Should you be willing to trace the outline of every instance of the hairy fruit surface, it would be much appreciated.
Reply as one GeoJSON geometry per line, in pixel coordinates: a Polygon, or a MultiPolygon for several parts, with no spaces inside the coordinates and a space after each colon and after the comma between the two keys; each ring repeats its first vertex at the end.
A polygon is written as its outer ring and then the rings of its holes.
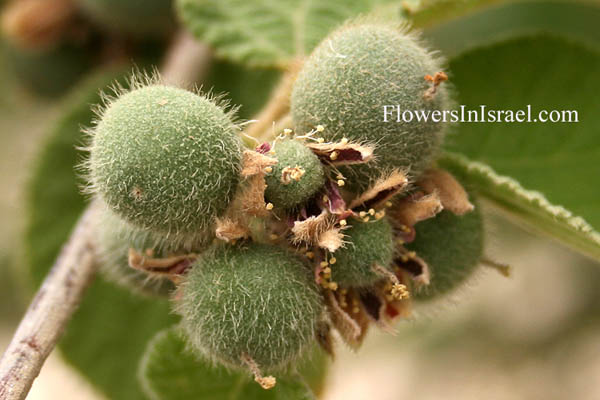
{"type": "Polygon", "coordinates": [[[364,189],[380,177],[394,169],[406,170],[410,178],[417,177],[430,163],[442,139],[444,127],[442,123],[413,121],[409,122],[384,121],[384,105],[399,106],[400,110],[422,110],[429,112],[448,109],[448,95],[443,85],[435,88],[426,78],[440,71],[439,61],[420,45],[414,36],[393,25],[365,23],[345,26],[329,36],[316,48],[303,67],[294,85],[291,101],[292,117],[298,131],[309,131],[321,123],[325,128],[321,135],[327,141],[338,141],[343,139],[375,146],[374,161],[342,169],[352,185],[359,189],[364,189]]]}
{"type": "Polygon", "coordinates": [[[230,115],[208,98],[182,89],[160,85],[150,85],[125,93],[108,105],[93,131],[93,139],[90,147],[89,178],[93,191],[98,193],[113,211],[137,227],[177,237],[198,233],[211,227],[216,217],[223,214],[234,196],[239,182],[242,159],[241,144],[234,131],[230,115]]]}
{"type": "Polygon", "coordinates": [[[484,232],[482,219],[478,206],[474,210],[460,216],[446,210],[443,211],[433,218],[420,222],[415,226],[416,232],[416,238],[414,242],[406,244],[406,248],[413,251],[427,263],[431,275],[429,284],[415,288],[413,295],[415,300],[429,300],[451,292],[468,279],[477,268],[482,257],[484,232]]]}
{"type": "Polygon", "coordinates": [[[385,217],[368,222],[353,221],[350,228],[344,231],[346,245],[335,252],[336,264],[332,266],[331,276],[333,281],[344,287],[359,287],[371,285],[384,277],[375,270],[376,265],[384,269],[389,269],[394,256],[394,240],[392,227],[385,217]]]}
{"type": "Polygon", "coordinates": [[[323,309],[321,297],[307,267],[292,253],[274,246],[245,242],[234,246],[221,245],[208,250],[191,269],[182,288],[182,293],[178,308],[183,317],[183,325],[191,343],[196,350],[210,358],[232,367],[246,367],[245,359],[251,359],[261,368],[269,369],[284,367],[297,357],[313,341],[317,324],[323,309]]]}
{"type": "Polygon", "coordinates": [[[277,142],[274,148],[278,163],[272,167],[272,171],[266,175],[266,182],[265,199],[276,207],[284,209],[290,209],[308,200],[322,188],[325,182],[325,174],[324,169],[318,157],[299,140],[287,139],[277,142]]]}

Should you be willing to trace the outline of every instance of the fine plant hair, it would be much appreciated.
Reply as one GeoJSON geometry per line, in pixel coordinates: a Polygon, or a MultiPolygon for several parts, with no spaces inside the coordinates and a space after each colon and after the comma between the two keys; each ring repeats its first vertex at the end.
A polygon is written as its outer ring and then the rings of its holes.
{"type": "Polygon", "coordinates": [[[425,75],[433,75],[442,70],[443,60],[435,53],[428,50],[414,33],[409,33],[406,26],[399,24],[381,24],[367,19],[347,23],[324,40],[307,60],[296,81],[291,98],[292,117],[298,131],[308,131],[318,124],[325,124],[323,135],[326,140],[339,140],[343,138],[375,144],[376,161],[362,165],[342,168],[352,187],[363,189],[379,177],[394,168],[407,169],[410,180],[416,179],[435,157],[446,130],[444,124],[431,122],[411,123],[383,122],[382,99],[388,104],[399,105],[402,110],[447,110],[450,104],[448,90],[441,84],[430,97],[426,96],[432,86],[425,80],[425,75]]]}
{"type": "MultiPolygon", "coordinates": [[[[416,237],[415,241],[406,245],[407,249],[414,251],[427,263],[431,276],[429,285],[414,287],[413,296],[416,301],[424,302],[450,295],[473,275],[479,265],[482,256],[484,245],[484,230],[480,207],[476,206],[473,211],[461,216],[454,215],[446,209],[433,218],[416,224],[416,237]]],[[[476,204],[473,193],[469,193],[471,200],[476,204]]]]}
{"type": "Polygon", "coordinates": [[[94,110],[97,116],[92,128],[85,130],[89,140],[86,149],[91,155],[82,164],[88,183],[87,191],[103,199],[112,210],[139,228],[159,233],[175,244],[186,244],[197,242],[196,236],[208,236],[216,218],[224,212],[236,192],[240,178],[242,145],[235,132],[238,127],[235,117],[236,108],[225,109],[229,106],[221,97],[202,93],[197,89],[193,92],[164,85],[158,73],[142,74],[132,73],[127,88],[117,83],[112,88],[112,93],[104,93],[102,104],[94,110]],[[177,109],[171,109],[166,116],[158,109],[154,109],[155,114],[147,116],[149,106],[161,107],[177,101],[181,103],[177,109]],[[155,138],[148,137],[152,132],[141,131],[140,123],[162,130],[155,138]],[[125,129],[128,121],[135,125],[123,134],[129,134],[133,138],[123,138],[120,130],[125,129]],[[129,100],[128,110],[113,110],[129,100]],[[102,145],[99,149],[98,132],[102,132],[102,145]],[[165,126],[156,126],[156,120],[164,120],[165,126]],[[191,107],[200,107],[205,114],[199,115],[200,109],[191,107]],[[105,120],[114,118],[112,125],[105,120]],[[147,118],[155,118],[151,124],[147,118]],[[191,173],[187,168],[196,168],[191,173]]]}
{"type": "Polygon", "coordinates": [[[234,368],[247,368],[240,357],[245,354],[252,358],[260,367],[269,371],[285,369],[313,343],[316,328],[323,311],[322,301],[310,272],[300,259],[290,251],[271,245],[244,242],[236,245],[217,245],[205,252],[191,269],[181,287],[181,299],[175,304],[177,312],[183,316],[182,325],[195,351],[208,358],[234,368]]]}
{"type": "Polygon", "coordinates": [[[213,237],[195,239],[201,239],[201,241],[193,243],[189,241],[175,245],[165,238],[150,231],[138,229],[121,218],[113,212],[99,199],[93,199],[95,214],[93,229],[100,272],[108,280],[141,295],[160,297],[168,297],[175,288],[174,283],[163,275],[147,273],[133,268],[129,265],[129,251],[133,250],[140,254],[155,258],[193,253],[198,253],[208,247],[213,237]]]}
{"type": "Polygon", "coordinates": [[[325,174],[323,166],[317,156],[300,141],[293,139],[286,139],[276,142],[273,149],[278,163],[272,167],[272,171],[266,174],[266,181],[267,187],[265,193],[266,200],[283,209],[290,209],[307,201],[321,189],[325,182],[325,174]],[[297,178],[291,172],[286,176],[286,171],[295,171],[297,178]]]}
{"type": "Polygon", "coordinates": [[[332,280],[345,287],[361,287],[371,285],[384,277],[374,271],[373,266],[378,265],[385,269],[391,270],[391,265],[394,253],[394,244],[393,229],[386,217],[366,222],[356,220],[352,221],[350,227],[344,231],[346,245],[337,250],[334,254],[337,261],[332,267],[332,280]]]}

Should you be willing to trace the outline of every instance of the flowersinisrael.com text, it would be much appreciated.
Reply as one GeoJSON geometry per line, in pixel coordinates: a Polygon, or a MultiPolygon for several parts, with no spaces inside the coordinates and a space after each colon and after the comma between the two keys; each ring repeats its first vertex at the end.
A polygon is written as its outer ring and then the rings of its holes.
{"type": "Polygon", "coordinates": [[[506,110],[488,109],[486,105],[481,105],[476,109],[467,109],[465,105],[461,105],[458,109],[448,110],[402,110],[399,105],[383,105],[383,118],[384,122],[402,122],[406,123],[417,122],[427,122],[431,121],[437,123],[442,122],[465,123],[492,123],[496,122],[517,123],[535,123],[539,122],[544,123],[548,122],[553,123],[574,123],[579,122],[578,113],[576,110],[541,110],[538,112],[532,111],[532,105],[527,105],[525,109],[513,110],[506,110]]]}

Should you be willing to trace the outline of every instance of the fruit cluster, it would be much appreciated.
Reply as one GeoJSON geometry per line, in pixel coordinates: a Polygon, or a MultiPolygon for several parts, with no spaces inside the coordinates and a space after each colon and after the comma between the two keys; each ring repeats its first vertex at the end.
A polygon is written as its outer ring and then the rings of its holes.
{"type": "Polygon", "coordinates": [[[87,165],[89,185],[98,205],[98,249],[108,276],[145,293],[170,294],[192,347],[205,356],[229,366],[249,369],[264,388],[272,387],[276,379],[261,372],[284,369],[315,340],[332,353],[332,329],[336,329],[347,344],[359,347],[371,323],[382,326],[410,313],[411,301],[426,301],[455,288],[477,267],[482,250],[482,219],[471,198],[454,177],[433,164],[446,127],[435,123],[383,123],[382,104],[398,104],[404,109],[447,110],[450,97],[443,83],[440,63],[411,35],[394,26],[361,22],[344,26],[324,40],[305,62],[294,83],[290,108],[293,124],[270,142],[259,143],[254,149],[243,149],[234,117],[218,99],[161,84],[159,79],[133,82],[132,88],[109,101],[92,130],[87,165]]]}

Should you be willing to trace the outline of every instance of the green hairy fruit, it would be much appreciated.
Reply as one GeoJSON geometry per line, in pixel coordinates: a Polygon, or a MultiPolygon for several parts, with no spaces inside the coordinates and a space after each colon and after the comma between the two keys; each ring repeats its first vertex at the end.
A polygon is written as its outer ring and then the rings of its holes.
{"type": "Polygon", "coordinates": [[[290,209],[308,200],[322,188],[325,182],[325,174],[323,166],[316,155],[299,141],[290,139],[276,142],[274,149],[278,163],[272,167],[272,171],[266,175],[267,187],[265,191],[265,199],[276,207],[284,209],[290,209]]]}
{"type": "Polygon", "coordinates": [[[91,187],[108,205],[112,210],[137,227],[169,235],[173,238],[197,235],[211,227],[216,217],[223,214],[232,200],[239,182],[242,159],[241,143],[233,130],[233,124],[229,114],[208,98],[177,88],[159,85],[151,85],[135,89],[122,95],[108,106],[94,129],[88,164],[91,187]]]}
{"type": "Polygon", "coordinates": [[[171,0],[79,0],[80,7],[89,17],[101,25],[111,30],[122,32],[135,35],[158,35],[166,32],[173,27],[173,14],[172,10],[173,6],[171,0]]]}
{"type": "Polygon", "coordinates": [[[204,253],[188,274],[178,308],[183,318],[183,325],[191,343],[196,350],[210,358],[232,367],[246,367],[241,357],[251,357],[260,368],[275,369],[286,366],[300,355],[312,343],[318,321],[322,312],[321,298],[308,268],[292,253],[274,246],[251,243],[243,243],[235,246],[225,245],[218,246],[204,253]]]}
{"type": "Polygon", "coordinates": [[[170,280],[162,278],[151,278],[148,274],[130,267],[128,261],[128,255],[130,248],[142,254],[149,249],[154,250],[153,258],[173,253],[157,244],[156,239],[149,232],[136,229],[109,210],[104,209],[99,212],[95,228],[96,249],[100,265],[100,270],[105,278],[137,293],[146,295],[167,296],[175,289],[174,285],[170,280]]]}
{"type": "Polygon", "coordinates": [[[400,110],[423,110],[427,112],[448,109],[448,94],[443,85],[437,87],[433,94],[429,95],[433,84],[425,79],[425,75],[434,75],[441,70],[439,63],[413,36],[392,25],[367,23],[342,27],[327,38],[316,48],[303,67],[294,85],[291,101],[292,116],[298,132],[307,132],[320,124],[325,126],[322,137],[330,142],[345,139],[375,146],[375,160],[366,164],[343,169],[352,187],[363,189],[376,179],[393,169],[405,169],[411,178],[417,177],[430,163],[438,148],[443,136],[444,124],[432,122],[396,122],[396,115],[388,122],[384,122],[384,105],[400,106],[400,110]]]}
{"type": "MultiPolygon", "coordinates": [[[[467,280],[477,268],[483,252],[484,237],[482,216],[477,205],[474,210],[462,216],[458,216],[445,209],[435,217],[415,224],[416,236],[415,241],[405,246],[413,251],[427,263],[431,276],[429,285],[423,285],[415,289],[412,294],[414,299],[426,301],[451,292],[467,280]]],[[[473,197],[471,193],[471,202],[473,197]]]]}
{"type": "Polygon", "coordinates": [[[376,264],[385,269],[390,269],[394,253],[394,240],[392,227],[386,218],[367,222],[360,222],[355,220],[350,228],[344,231],[346,245],[335,252],[336,264],[331,266],[331,276],[333,281],[344,287],[358,287],[369,286],[384,277],[373,269],[376,264]]]}

